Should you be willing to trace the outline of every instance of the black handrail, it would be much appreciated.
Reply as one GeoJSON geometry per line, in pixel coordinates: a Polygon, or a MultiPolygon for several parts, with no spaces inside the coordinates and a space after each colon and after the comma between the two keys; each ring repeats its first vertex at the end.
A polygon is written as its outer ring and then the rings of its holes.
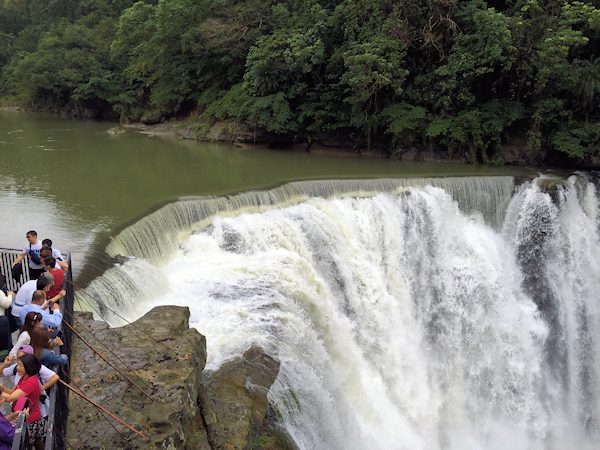
{"type": "MultiPolygon", "coordinates": [[[[68,389],[63,385],[59,383],[48,391],[48,414],[45,450],[62,450],[66,448],[66,442],[65,438],[68,413],[68,389]]],[[[0,248],[0,271],[6,276],[8,288],[16,292],[25,282],[29,281],[28,258],[23,258],[23,273],[16,281],[11,274],[11,266],[21,251],[13,249],[0,248]]],[[[63,315],[63,320],[72,325],[71,321],[73,312],[74,298],[74,292],[72,272],[72,263],[70,254],[64,254],[65,260],[68,264],[68,269],[65,275],[64,288],[67,294],[60,302],[60,308],[63,315]]],[[[23,414],[19,414],[12,450],[27,449],[27,441],[26,422],[23,414]]],[[[64,344],[61,348],[61,353],[67,354],[70,362],[71,356],[72,333],[70,327],[60,327],[63,333],[61,338],[64,344]]],[[[62,380],[69,381],[68,373],[63,366],[59,366],[56,371],[62,380]]]]}
{"type": "MultiPolygon", "coordinates": [[[[45,450],[62,450],[66,448],[66,439],[65,441],[68,412],[68,390],[63,384],[59,383],[49,391],[48,420],[46,437],[45,450]]],[[[60,302],[60,308],[63,315],[63,320],[72,325],[72,320],[74,301],[74,289],[72,271],[71,256],[66,253],[65,257],[68,264],[68,269],[65,275],[65,281],[63,287],[67,293],[60,302]]],[[[61,327],[63,345],[60,352],[66,354],[71,362],[72,342],[72,332],[70,327],[61,327]]],[[[62,380],[69,381],[69,376],[64,366],[59,366],[57,372],[62,380]]]]}

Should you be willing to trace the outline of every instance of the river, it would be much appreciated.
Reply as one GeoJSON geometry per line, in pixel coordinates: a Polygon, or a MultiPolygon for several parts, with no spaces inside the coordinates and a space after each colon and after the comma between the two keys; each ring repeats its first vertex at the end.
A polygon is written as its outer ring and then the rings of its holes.
{"type": "Polygon", "coordinates": [[[253,189],[262,189],[293,180],[313,179],[512,174],[531,174],[532,170],[496,167],[481,167],[450,163],[423,163],[393,161],[368,157],[342,157],[313,155],[300,151],[244,149],[235,146],[192,142],[163,137],[150,137],[131,131],[118,135],[109,135],[108,130],[116,125],[109,123],[60,119],[53,115],[0,110],[0,205],[1,247],[20,248],[25,244],[25,232],[34,228],[42,238],[51,237],[58,249],[73,253],[75,276],[81,284],[86,284],[109,265],[104,251],[111,238],[124,227],[163,205],[187,196],[223,195],[253,189]]]}

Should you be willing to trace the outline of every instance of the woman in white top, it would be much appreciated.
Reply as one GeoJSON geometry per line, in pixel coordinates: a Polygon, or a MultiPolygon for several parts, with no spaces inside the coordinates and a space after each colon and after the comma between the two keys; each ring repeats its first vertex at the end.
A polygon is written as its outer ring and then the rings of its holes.
{"type": "Polygon", "coordinates": [[[11,327],[9,319],[5,314],[5,310],[11,306],[14,293],[8,290],[6,295],[3,290],[0,289],[0,358],[2,358],[8,353],[12,346],[11,337],[11,327]]]}
{"type": "Polygon", "coordinates": [[[6,309],[7,309],[12,305],[12,301],[14,293],[10,291],[6,294],[5,295],[4,291],[0,290],[0,315],[4,315],[6,309]]]}
{"type": "Polygon", "coordinates": [[[31,343],[31,335],[35,326],[42,321],[42,314],[40,313],[31,311],[27,314],[25,318],[25,322],[22,327],[17,341],[12,348],[8,355],[11,360],[16,358],[18,350],[22,347],[31,343]]]}

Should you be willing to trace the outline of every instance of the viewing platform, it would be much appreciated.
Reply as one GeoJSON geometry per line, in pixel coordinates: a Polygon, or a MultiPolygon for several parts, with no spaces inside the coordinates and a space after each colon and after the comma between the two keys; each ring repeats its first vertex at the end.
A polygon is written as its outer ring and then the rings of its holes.
{"type": "MultiPolygon", "coordinates": [[[[66,428],[68,412],[68,389],[60,382],[47,391],[47,399],[48,415],[46,424],[47,428],[45,446],[45,450],[61,450],[66,448],[66,428]]],[[[65,273],[64,289],[67,293],[60,301],[60,309],[63,316],[63,323],[67,322],[68,326],[61,326],[63,346],[60,347],[61,353],[66,354],[71,359],[72,327],[74,292],[71,255],[67,253],[62,255],[68,264],[68,269],[65,273]]],[[[6,277],[7,289],[16,292],[25,283],[29,281],[28,258],[23,258],[23,270],[21,275],[18,279],[12,278],[11,269],[13,263],[22,251],[13,249],[0,248],[0,270],[6,277]]],[[[13,450],[23,449],[27,448],[27,434],[23,415],[20,415],[15,428],[15,434],[12,446],[13,450]]],[[[63,381],[69,382],[69,367],[58,366],[53,369],[63,381]]]]}

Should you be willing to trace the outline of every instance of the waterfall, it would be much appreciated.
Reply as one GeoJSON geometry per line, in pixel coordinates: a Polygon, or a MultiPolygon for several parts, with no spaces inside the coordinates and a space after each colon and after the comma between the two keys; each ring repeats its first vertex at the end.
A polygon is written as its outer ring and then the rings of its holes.
{"type": "Polygon", "coordinates": [[[541,177],[516,187],[512,178],[475,178],[316,182],[294,183],[270,191],[245,193],[226,198],[190,199],[168,205],[120,233],[109,246],[110,254],[128,256],[78,294],[79,301],[93,305],[113,326],[123,323],[112,311],[132,320],[158,304],[186,305],[191,309],[190,324],[207,336],[209,370],[256,343],[281,361],[280,373],[269,395],[279,424],[301,449],[587,449],[598,448],[600,408],[600,304],[595,294],[600,291],[600,249],[597,194],[594,184],[581,175],[562,180],[541,177]]]}
{"type": "Polygon", "coordinates": [[[226,197],[206,197],[185,199],[165,206],[124,230],[113,239],[106,252],[111,256],[125,255],[139,257],[157,263],[170,258],[184,237],[205,224],[206,219],[218,214],[233,214],[245,211],[258,211],[273,207],[296,203],[312,197],[330,197],[334,195],[349,194],[364,196],[380,192],[390,192],[402,187],[431,185],[443,188],[451,195],[467,213],[479,212],[493,225],[499,225],[514,188],[513,177],[450,177],[448,178],[429,178],[361,180],[336,180],[293,182],[271,190],[246,192],[226,197]]]}

